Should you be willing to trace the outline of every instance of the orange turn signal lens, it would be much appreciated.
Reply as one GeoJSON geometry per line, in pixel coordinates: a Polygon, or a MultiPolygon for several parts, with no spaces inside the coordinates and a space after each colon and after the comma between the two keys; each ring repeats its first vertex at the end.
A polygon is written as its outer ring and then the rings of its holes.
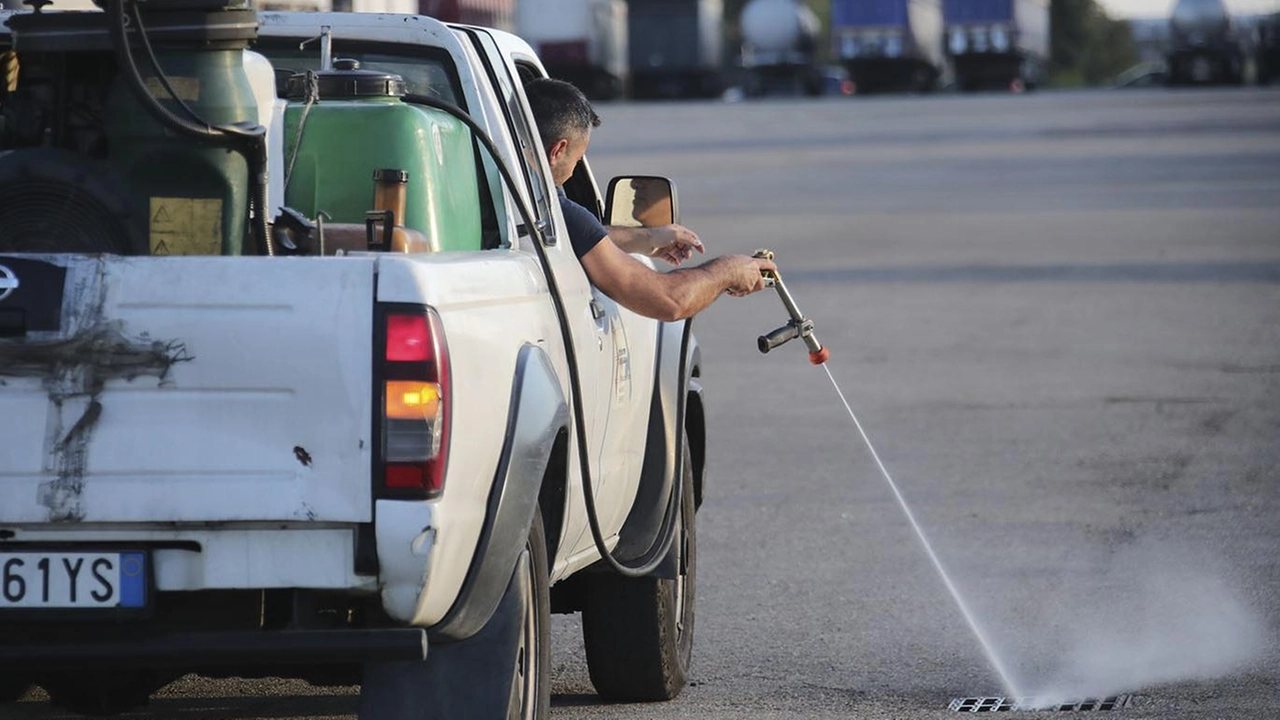
{"type": "Polygon", "coordinates": [[[420,420],[432,420],[437,415],[440,401],[440,387],[438,383],[415,381],[388,381],[385,385],[385,417],[389,419],[420,420]]]}

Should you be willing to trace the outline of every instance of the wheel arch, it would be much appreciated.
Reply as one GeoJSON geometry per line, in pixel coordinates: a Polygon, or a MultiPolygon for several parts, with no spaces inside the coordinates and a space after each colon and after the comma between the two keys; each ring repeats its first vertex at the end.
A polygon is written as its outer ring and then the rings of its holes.
{"type": "Polygon", "coordinates": [[[693,475],[695,509],[700,508],[704,498],[704,489],[706,473],[707,452],[706,419],[702,387],[696,375],[690,379],[686,402],[685,429],[687,442],[689,446],[693,475]]]}
{"type": "MultiPolygon", "coordinates": [[[[544,500],[544,482],[556,462],[563,468],[567,460],[569,409],[551,360],[542,348],[527,343],[520,349],[514,376],[503,445],[487,502],[484,522],[472,561],[455,602],[443,619],[428,630],[432,641],[452,641],[466,639],[483,629],[501,601],[526,542],[535,512],[544,500]]],[[[560,502],[556,523],[563,523],[564,502],[560,502]]],[[[562,483],[550,485],[563,497],[565,488],[562,483]]],[[[558,527],[554,544],[558,545],[558,527]]]]}
{"type": "Polygon", "coordinates": [[[549,565],[554,568],[561,542],[563,538],[564,522],[567,510],[567,489],[569,480],[568,465],[570,456],[569,441],[569,429],[567,424],[557,433],[539,490],[538,505],[541,511],[546,539],[549,565]]]}

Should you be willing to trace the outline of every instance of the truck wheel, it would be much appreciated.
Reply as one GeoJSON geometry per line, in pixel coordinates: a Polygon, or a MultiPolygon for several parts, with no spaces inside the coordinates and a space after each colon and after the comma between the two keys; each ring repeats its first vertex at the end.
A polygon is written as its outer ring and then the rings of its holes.
{"type": "Polygon", "coordinates": [[[671,551],[677,554],[678,575],[675,579],[627,578],[614,575],[591,576],[582,616],[584,641],[590,677],[598,693],[605,699],[628,701],[655,701],[672,699],[680,693],[687,683],[692,653],[696,590],[696,530],[692,465],[686,441],[684,464],[683,491],[677,535],[671,551]]]}
{"type": "Polygon", "coordinates": [[[535,514],[526,548],[527,558],[523,557],[517,567],[517,572],[525,576],[513,578],[513,584],[518,582],[523,590],[519,641],[517,647],[507,717],[511,720],[540,720],[550,716],[550,601],[549,562],[545,533],[539,509],[535,514]]]}
{"type": "Polygon", "coordinates": [[[0,678],[0,704],[14,703],[22,698],[30,687],[30,682],[17,678],[4,677],[6,678],[0,678]]]}
{"type": "Polygon", "coordinates": [[[474,720],[541,720],[550,716],[550,654],[549,641],[550,609],[547,546],[540,514],[536,510],[524,552],[520,555],[510,583],[492,618],[479,633],[467,640],[430,645],[426,662],[371,663],[365,666],[358,716],[363,720],[428,720],[439,718],[474,720]]]}
{"type": "Polygon", "coordinates": [[[121,672],[89,675],[60,674],[40,681],[41,686],[49,693],[51,704],[81,715],[96,716],[108,716],[117,715],[146,705],[154,692],[169,682],[172,678],[161,678],[142,673],[121,672]]]}

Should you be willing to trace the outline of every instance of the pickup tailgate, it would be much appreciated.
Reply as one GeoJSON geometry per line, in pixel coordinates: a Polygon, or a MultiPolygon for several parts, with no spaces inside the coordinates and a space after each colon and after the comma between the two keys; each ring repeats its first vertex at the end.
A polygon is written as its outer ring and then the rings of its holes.
{"type": "Polygon", "coordinates": [[[0,255],[0,274],[18,288],[0,301],[7,337],[0,337],[0,523],[97,522],[198,523],[233,521],[369,522],[370,518],[372,311],[375,275],[373,258],[124,257],[0,255]]]}

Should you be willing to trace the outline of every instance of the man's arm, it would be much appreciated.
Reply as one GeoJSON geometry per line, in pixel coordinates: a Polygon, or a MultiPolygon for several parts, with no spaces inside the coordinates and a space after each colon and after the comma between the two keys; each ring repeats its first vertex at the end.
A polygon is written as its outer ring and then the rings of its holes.
{"type": "Polygon", "coordinates": [[[675,321],[690,317],[709,306],[724,292],[737,296],[746,295],[765,288],[762,271],[777,269],[771,261],[738,255],[721,256],[699,266],[662,273],[652,270],[619,248],[610,238],[606,237],[580,259],[591,282],[610,298],[636,313],[664,321],[675,321]]]}
{"type": "Polygon", "coordinates": [[[677,266],[690,258],[695,250],[700,253],[704,252],[704,248],[695,232],[677,223],[653,228],[640,227],[608,226],[609,236],[617,247],[625,252],[661,258],[670,264],[677,266]]]}

